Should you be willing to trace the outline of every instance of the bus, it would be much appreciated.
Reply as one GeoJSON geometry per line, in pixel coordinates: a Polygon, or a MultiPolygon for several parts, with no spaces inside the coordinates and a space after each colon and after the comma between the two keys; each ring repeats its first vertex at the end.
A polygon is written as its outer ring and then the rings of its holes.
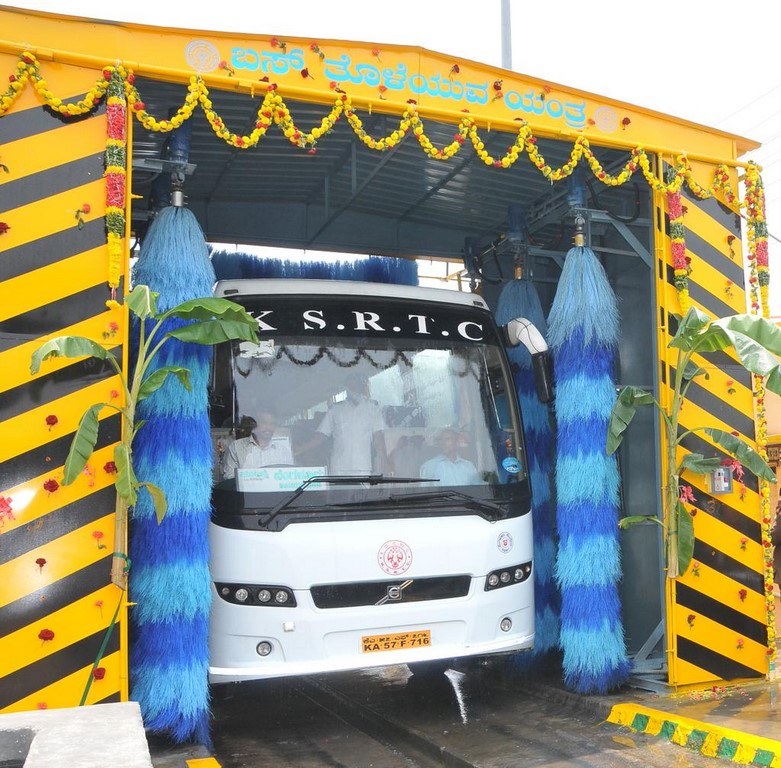
{"type": "Polygon", "coordinates": [[[214,684],[401,664],[422,670],[455,659],[524,651],[534,647],[534,618],[531,496],[519,409],[505,347],[530,331],[522,322],[511,332],[497,326],[485,302],[478,295],[433,288],[320,280],[248,279],[219,281],[214,294],[241,304],[258,321],[259,343],[227,342],[215,347],[211,383],[211,417],[215,462],[210,539],[213,596],[210,620],[210,682],[214,684]]]}

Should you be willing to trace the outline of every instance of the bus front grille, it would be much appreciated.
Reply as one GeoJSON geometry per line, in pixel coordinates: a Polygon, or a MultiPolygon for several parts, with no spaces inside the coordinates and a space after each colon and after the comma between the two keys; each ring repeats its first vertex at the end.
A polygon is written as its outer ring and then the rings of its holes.
{"type": "Polygon", "coordinates": [[[312,586],[311,593],[316,607],[324,609],[417,602],[463,597],[468,594],[471,581],[471,577],[467,575],[414,579],[398,579],[380,582],[360,582],[312,586]]]}

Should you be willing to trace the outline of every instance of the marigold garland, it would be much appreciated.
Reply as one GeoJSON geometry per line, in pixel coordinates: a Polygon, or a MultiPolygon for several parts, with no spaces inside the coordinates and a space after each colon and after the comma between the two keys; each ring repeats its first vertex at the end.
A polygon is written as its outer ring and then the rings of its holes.
{"type": "Polygon", "coordinates": [[[683,220],[684,214],[680,191],[667,191],[667,204],[669,219],[669,234],[671,245],[674,275],[674,283],[678,294],[678,298],[681,315],[685,315],[691,306],[688,288],[689,265],[686,254],[685,231],[683,220]]]}
{"type": "Polygon", "coordinates": [[[109,76],[106,111],[107,115],[107,137],[105,153],[106,213],[107,244],[109,256],[109,268],[108,283],[111,290],[110,300],[115,300],[122,272],[123,254],[123,240],[126,226],[125,211],[126,167],[126,129],[127,125],[125,91],[125,81],[122,69],[116,67],[113,71],[105,70],[103,74],[109,76]]]}
{"type": "MultiPolygon", "coordinates": [[[[651,188],[667,196],[674,274],[681,312],[686,313],[690,304],[682,206],[680,193],[684,182],[695,197],[704,199],[718,196],[733,209],[746,208],[748,251],[751,271],[750,290],[752,312],[769,316],[768,296],[769,280],[767,232],[764,190],[758,165],[748,162],[745,179],[745,200],[741,202],[730,184],[729,167],[720,163],[708,188],[696,181],[686,155],[677,156],[664,181],[653,172],[651,160],[642,145],[634,148],[623,168],[615,175],[605,172],[584,134],[577,136],[569,157],[560,168],[552,168],[539,151],[536,140],[527,121],[520,121],[517,138],[500,159],[489,155],[472,116],[463,116],[450,143],[442,147],[434,147],[412,100],[401,117],[398,127],[385,137],[375,138],[367,134],[346,92],[331,83],[338,96],[331,110],[312,131],[302,131],[295,123],[275,84],[265,83],[266,92],[258,110],[254,128],[248,136],[231,132],[213,108],[207,87],[199,76],[191,76],[184,102],[171,118],[159,120],[148,113],[135,84],[134,74],[120,65],[106,67],[97,83],[78,102],[66,103],[53,95],[42,75],[35,55],[26,50],[20,55],[5,92],[0,95],[0,117],[8,112],[29,80],[46,106],[68,118],[90,113],[105,97],[107,102],[107,138],[105,151],[106,221],[109,261],[110,306],[115,304],[122,269],[126,198],[126,117],[128,108],[148,131],[169,132],[181,126],[200,106],[217,137],[237,148],[246,149],[256,146],[274,124],[292,144],[314,155],[317,143],[344,115],[353,131],[367,148],[379,151],[393,150],[411,132],[426,155],[435,160],[451,160],[462,148],[468,139],[482,163],[505,170],[515,164],[524,152],[544,177],[552,182],[564,180],[573,173],[579,162],[584,159],[596,179],[608,186],[621,186],[639,170],[651,188]]],[[[762,540],[765,553],[765,588],[768,618],[769,655],[775,659],[774,608],[772,590],[772,548],[769,543],[769,490],[766,483],[761,486],[762,540]]],[[[766,457],[766,423],[762,379],[755,378],[759,450],[766,457]]]]}

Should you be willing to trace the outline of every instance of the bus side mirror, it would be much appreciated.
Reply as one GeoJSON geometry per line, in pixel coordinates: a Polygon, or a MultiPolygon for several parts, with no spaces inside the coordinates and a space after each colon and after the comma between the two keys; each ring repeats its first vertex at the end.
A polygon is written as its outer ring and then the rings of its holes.
{"type": "Polygon", "coordinates": [[[523,345],[531,354],[532,367],[537,395],[540,402],[545,403],[551,402],[554,397],[552,362],[547,343],[535,325],[525,318],[516,318],[508,323],[504,328],[507,342],[512,346],[523,345]]]}

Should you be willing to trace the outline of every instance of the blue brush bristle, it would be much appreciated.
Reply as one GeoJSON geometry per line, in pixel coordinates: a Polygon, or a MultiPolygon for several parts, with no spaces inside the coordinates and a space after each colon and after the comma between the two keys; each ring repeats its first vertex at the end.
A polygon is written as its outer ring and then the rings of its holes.
{"type": "MultiPolygon", "coordinates": [[[[532,513],[534,540],[535,643],[533,652],[513,656],[511,664],[511,672],[527,676],[546,670],[543,660],[559,647],[558,629],[559,595],[553,576],[556,548],[554,530],[552,498],[553,470],[553,430],[549,408],[538,400],[531,365],[531,354],[521,345],[508,348],[508,355],[515,368],[514,378],[523,416],[524,435],[532,490],[532,513]]],[[[514,280],[505,285],[500,294],[496,311],[496,320],[501,326],[518,317],[523,317],[532,322],[544,336],[547,328],[539,297],[533,283],[527,280],[514,280]]]]}
{"type": "MultiPolygon", "coordinates": [[[[131,614],[131,697],[139,702],[147,730],[164,733],[177,742],[194,741],[209,745],[208,620],[211,601],[211,581],[208,568],[208,524],[210,519],[212,450],[208,412],[207,391],[210,350],[204,346],[169,340],[150,365],[150,372],[170,364],[190,370],[190,391],[173,376],[159,389],[138,405],[136,417],[144,422],[133,443],[133,461],[137,479],[155,484],[165,492],[168,507],[164,520],[159,525],[150,494],[141,487],[131,519],[129,589],[135,607],[131,614]]],[[[202,232],[193,213],[183,208],[166,208],[156,217],[145,239],[133,275],[135,284],[145,284],[158,294],[158,312],[165,311],[188,299],[210,297],[216,279],[202,232]]],[[[132,349],[137,351],[138,321],[134,322],[132,349]]],[[[182,321],[169,320],[162,331],[182,326],[182,321]]]]}
{"type": "Polygon", "coordinates": [[[549,318],[549,342],[553,351],[556,393],[557,445],[556,468],[557,527],[559,539],[555,576],[561,591],[561,614],[560,637],[565,686],[580,693],[604,693],[622,684],[632,669],[626,651],[617,585],[622,576],[618,535],[619,474],[615,456],[606,454],[607,425],[616,396],[613,376],[619,328],[617,304],[606,275],[591,249],[578,246],[568,252],[549,318]]]}

